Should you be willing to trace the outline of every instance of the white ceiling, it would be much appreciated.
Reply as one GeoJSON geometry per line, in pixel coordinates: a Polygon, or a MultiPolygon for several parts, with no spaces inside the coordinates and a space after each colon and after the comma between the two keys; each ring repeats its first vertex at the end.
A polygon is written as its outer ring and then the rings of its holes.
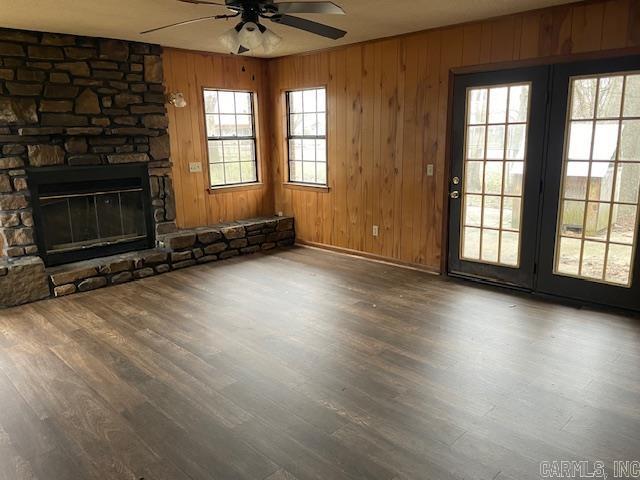
{"type": "MultiPolygon", "coordinates": [[[[96,36],[143,41],[181,48],[225,53],[217,39],[220,34],[234,25],[233,21],[207,21],[169,29],[143,36],[138,32],[159,26],[208,15],[214,15],[227,11],[222,7],[191,5],[172,0],[0,0],[0,26],[4,27],[96,36]]],[[[345,38],[335,41],[267,22],[285,40],[271,56],[279,56],[363,41],[446,25],[454,24],[570,2],[575,0],[333,0],[348,13],[344,16],[322,15],[305,15],[310,19],[328,24],[349,31],[345,38]]],[[[254,56],[266,56],[257,52],[254,56]]]]}

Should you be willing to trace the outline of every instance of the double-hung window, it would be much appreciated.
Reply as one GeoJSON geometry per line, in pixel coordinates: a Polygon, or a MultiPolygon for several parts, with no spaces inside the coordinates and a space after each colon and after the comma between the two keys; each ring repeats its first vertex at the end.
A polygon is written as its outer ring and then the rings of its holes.
{"type": "Polygon", "coordinates": [[[287,92],[287,129],[289,182],[323,186],[327,186],[327,150],[326,127],[327,123],[326,112],[326,88],[314,88],[287,92]]]}
{"type": "Polygon", "coordinates": [[[209,165],[210,187],[219,187],[257,182],[258,178],[253,93],[244,91],[232,91],[204,89],[204,99],[209,165]]]}

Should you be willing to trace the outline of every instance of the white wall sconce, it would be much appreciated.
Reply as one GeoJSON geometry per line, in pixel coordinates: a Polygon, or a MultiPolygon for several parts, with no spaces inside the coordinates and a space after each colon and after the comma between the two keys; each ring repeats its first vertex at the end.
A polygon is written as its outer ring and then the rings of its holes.
{"type": "Polygon", "coordinates": [[[183,108],[187,106],[187,102],[184,97],[184,94],[180,92],[172,92],[167,95],[167,102],[177,108],[183,108]]]}

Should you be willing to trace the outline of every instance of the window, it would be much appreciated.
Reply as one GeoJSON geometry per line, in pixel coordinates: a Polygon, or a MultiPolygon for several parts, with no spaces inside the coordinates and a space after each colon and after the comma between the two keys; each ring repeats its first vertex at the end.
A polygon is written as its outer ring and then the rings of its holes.
{"type": "Polygon", "coordinates": [[[258,182],[256,154],[256,142],[253,103],[253,96],[252,92],[215,90],[205,89],[204,94],[205,114],[208,148],[210,183],[211,187],[216,187],[250,183],[258,182]]]}
{"type": "Polygon", "coordinates": [[[467,107],[465,144],[463,198],[463,213],[461,257],[466,260],[517,268],[520,263],[522,200],[525,168],[530,96],[530,84],[522,83],[491,87],[472,88],[467,91],[467,107]]]}
{"type": "Polygon", "coordinates": [[[571,78],[570,105],[567,122],[568,139],[565,151],[563,180],[560,200],[559,227],[557,231],[555,273],[621,286],[630,287],[633,271],[633,259],[638,227],[638,213],[640,179],[640,74],[634,72],[571,78]]]}
{"type": "Polygon", "coordinates": [[[291,91],[287,93],[288,135],[287,133],[288,147],[289,182],[327,186],[326,125],[326,92],[324,88],[291,91]]]}

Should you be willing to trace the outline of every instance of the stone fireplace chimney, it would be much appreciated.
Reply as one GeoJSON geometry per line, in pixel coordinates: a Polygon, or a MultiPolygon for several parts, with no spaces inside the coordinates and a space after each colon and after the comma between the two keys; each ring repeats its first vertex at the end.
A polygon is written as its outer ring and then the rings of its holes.
{"type": "MultiPolygon", "coordinates": [[[[29,171],[50,168],[61,169],[82,166],[112,166],[126,164],[142,164],[147,166],[154,228],[157,235],[175,231],[175,209],[164,93],[161,47],[117,40],[35,32],[0,29],[0,253],[0,279],[12,275],[12,269],[43,271],[29,181],[29,171]]],[[[39,283],[31,296],[27,286],[9,288],[20,298],[0,298],[0,303],[29,301],[44,294],[39,283]]],[[[11,297],[11,292],[0,294],[11,297]]]]}

